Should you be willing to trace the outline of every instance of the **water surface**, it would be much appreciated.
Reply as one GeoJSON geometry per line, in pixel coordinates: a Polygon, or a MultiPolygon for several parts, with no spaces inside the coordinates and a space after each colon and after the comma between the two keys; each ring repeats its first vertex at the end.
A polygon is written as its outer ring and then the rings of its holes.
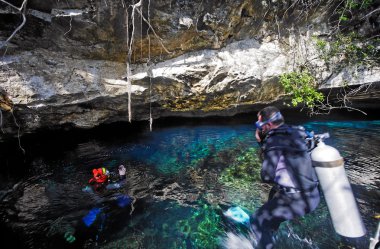
{"type": "MultiPolygon", "coordinates": [[[[245,234],[244,227],[234,224],[222,215],[229,206],[239,206],[251,213],[266,200],[269,186],[261,183],[258,175],[260,162],[256,151],[257,147],[253,134],[253,121],[240,120],[232,122],[219,122],[203,124],[182,124],[156,127],[152,132],[143,129],[134,131],[131,136],[127,131],[118,136],[94,136],[68,142],[68,137],[35,146],[41,149],[26,148],[31,152],[26,158],[16,159],[6,155],[1,156],[1,228],[6,239],[15,248],[206,248],[220,248],[222,238],[229,232],[245,234]],[[82,191],[87,185],[93,168],[105,167],[113,173],[121,163],[127,167],[127,182],[121,189],[94,192],[82,191]],[[82,219],[95,210],[97,214],[88,227],[82,219]],[[127,196],[133,202],[123,206],[119,202],[127,196]]],[[[318,133],[330,132],[331,137],[325,142],[337,148],[345,159],[347,172],[368,233],[364,241],[368,241],[379,221],[374,217],[380,213],[380,200],[379,196],[380,172],[379,152],[380,148],[380,120],[361,121],[355,120],[319,121],[307,120],[297,122],[318,133]]],[[[277,237],[279,248],[338,248],[348,243],[334,232],[325,203],[323,201],[316,211],[302,218],[282,224],[277,237]]]]}

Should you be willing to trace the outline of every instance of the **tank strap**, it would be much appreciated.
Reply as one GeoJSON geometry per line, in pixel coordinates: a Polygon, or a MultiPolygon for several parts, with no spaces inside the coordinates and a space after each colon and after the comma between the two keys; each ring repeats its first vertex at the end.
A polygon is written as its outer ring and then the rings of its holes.
{"type": "Polygon", "coordinates": [[[344,161],[343,158],[333,161],[323,162],[316,161],[312,161],[313,166],[316,167],[327,168],[331,168],[338,167],[344,165],[344,161]]]}
{"type": "Polygon", "coordinates": [[[293,148],[286,146],[272,146],[268,148],[263,149],[265,150],[263,151],[279,150],[293,152],[306,152],[307,150],[293,148]]]}

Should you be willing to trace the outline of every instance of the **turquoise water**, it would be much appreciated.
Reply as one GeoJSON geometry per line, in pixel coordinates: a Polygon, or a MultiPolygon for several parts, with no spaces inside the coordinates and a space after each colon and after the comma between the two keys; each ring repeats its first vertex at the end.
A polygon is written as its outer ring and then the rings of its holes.
{"type": "Polygon", "coordinates": [[[213,156],[218,153],[225,150],[232,149],[238,146],[255,146],[252,135],[251,127],[247,125],[241,125],[237,130],[230,127],[207,126],[197,127],[193,127],[189,129],[185,127],[166,129],[155,131],[149,134],[137,144],[131,145],[112,154],[120,160],[133,161],[138,161],[151,166],[158,172],[169,175],[178,173],[185,168],[190,167],[197,168],[201,161],[213,156]]]}
{"type": "MultiPolygon", "coordinates": [[[[2,189],[1,208],[2,229],[9,238],[23,238],[19,241],[11,240],[19,248],[204,248],[223,248],[223,240],[228,232],[247,236],[246,227],[233,223],[222,214],[229,206],[239,206],[251,213],[266,200],[270,186],[261,183],[258,174],[260,166],[252,124],[241,123],[237,124],[190,125],[156,128],[152,132],[140,131],[132,137],[120,136],[103,139],[93,138],[73,145],[54,154],[42,153],[28,161],[22,178],[18,179],[9,168],[7,175],[0,175],[3,182],[8,182],[12,189],[2,189]],[[127,183],[120,189],[96,192],[83,192],[94,168],[105,167],[113,173],[121,163],[127,167],[127,183]],[[97,210],[93,223],[87,227],[82,220],[92,210],[97,210]],[[124,196],[129,196],[133,201],[132,205],[120,206],[118,201],[124,196]],[[12,181],[18,185],[13,186],[12,181]]],[[[380,213],[379,185],[380,181],[380,166],[378,152],[380,148],[380,121],[317,121],[302,123],[306,128],[317,133],[329,132],[331,137],[325,142],[337,148],[345,159],[347,174],[352,184],[368,233],[362,240],[367,241],[374,232],[378,221],[375,217],[380,213]]],[[[282,224],[278,233],[278,248],[340,248],[351,243],[341,238],[334,232],[326,206],[323,201],[316,211],[302,218],[282,224]]],[[[368,249],[364,241],[360,245],[368,249]]]]}

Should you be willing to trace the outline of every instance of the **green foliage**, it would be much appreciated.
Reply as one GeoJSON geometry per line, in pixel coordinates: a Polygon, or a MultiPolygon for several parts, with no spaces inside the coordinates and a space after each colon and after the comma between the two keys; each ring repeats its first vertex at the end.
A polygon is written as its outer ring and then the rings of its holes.
{"type": "Polygon", "coordinates": [[[187,239],[190,239],[195,247],[196,248],[214,249],[218,248],[218,239],[221,234],[223,230],[221,218],[219,214],[217,213],[217,209],[207,204],[204,204],[199,207],[188,220],[182,220],[178,221],[177,226],[182,235],[187,239]]]}
{"type": "Polygon", "coordinates": [[[325,51],[327,47],[327,44],[329,44],[325,41],[321,39],[316,38],[316,44],[318,49],[322,51],[325,51]]]}
{"type": "Polygon", "coordinates": [[[192,235],[195,239],[195,243],[198,248],[218,248],[218,238],[221,233],[222,229],[220,216],[216,213],[215,209],[208,205],[204,205],[202,209],[194,214],[194,219],[201,219],[198,225],[196,232],[192,235]]]}
{"type": "Polygon", "coordinates": [[[342,14],[339,18],[339,20],[343,21],[347,21],[350,20],[347,16],[343,15],[342,14]]]}
{"type": "Polygon", "coordinates": [[[314,36],[314,40],[317,48],[319,52],[321,58],[326,62],[328,62],[330,58],[331,58],[329,52],[328,54],[329,48],[330,46],[328,42],[319,38],[315,37],[314,36]]]}
{"type": "MultiPolygon", "coordinates": [[[[375,0],[343,0],[334,2],[336,5],[330,17],[331,34],[322,38],[314,38],[315,45],[319,53],[320,59],[324,60],[325,64],[331,73],[336,73],[341,72],[344,68],[354,72],[351,76],[354,78],[358,76],[356,73],[363,69],[369,69],[380,64],[380,39],[373,35],[374,27],[371,29],[364,24],[368,18],[374,14],[374,10],[378,7],[375,0]]],[[[332,101],[327,105],[316,106],[319,112],[325,112],[326,108],[330,110],[334,107],[329,104],[342,107],[348,107],[346,101],[342,101],[348,93],[345,92],[340,94],[332,101]]],[[[292,87],[288,77],[284,79],[285,88],[293,94],[293,105],[302,102],[303,93],[297,92],[296,86],[292,87]]],[[[313,88],[310,96],[315,96],[317,101],[322,96],[314,95],[313,88]]],[[[343,82],[346,87],[348,82],[343,82]]],[[[351,89],[346,89],[351,93],[351,89]]]]}
{"type": "Polygon", "coordinates": [[[356,33],[352,32],[348,34],[337,34],[333,39],[333,41],[329,42],[315,37],[316,46],[322,59],[326,62],[328,66],[335,65],[345,66],[346,65],[364,65],[369,66],[375,63],[380,63],[380,54],[379,49],[376,48],[380,45],[380,40],[376,39],[369,41],[361,41],[362,39],[356,33]],[[341,63],[333,63],[334,60],[341,63]]]}
{"type": "Polygon", "coordinates": [[[260,182],[260,173],[261,165],[260,160],[258,154],[257,148],[248,148],[241,156],[237,157],[230,167],[226,168],[221,174],[219,181],[224,184],[235,188],[246,189],[254,182],[260,182]]]}
{"type": "Polygon", "coordinates": [[[350,21],[352,18],[354,10],[355,11],[362,11],[368,9],[375,2],[372,0],[344,0],[344,2],[338,7],[337,12],[339,15],[339,20],[342,21],[350,21]]]}
{"type": "Polygon", "coordinates": [[[347,0],[346,3],[346,5],[349,10],[356,9],[359,7],[359,2],[356,0],[347,0]]]}
{"type": "Polygon", "coordinates": [[[65,240],[69,243],[73,243],[76,239],[74,235],[69,232],[66,232],[64,235],[65,240]]]}
{"type": "Polygon", "coordinates": [[[361,0],[361,7],[362,9],[366,9],[370,7],[374,2],[373,0],[361,0]]]}
{"type": "Polygon", "coordinates": [[[303,71],[299,72],[293,72],[282,74],[280,77],[280,84],[284,87],[285,93],[292,95],[292,105],[295,106],[302,103],[306,105],[309,108],[314,108],[317,102],[323,102],[324,98],[323,94],[319,92],[315,89],[316,85],[316,82],[313,76],[307,71],[303,71]]]}
{"type": "MultiPolygon", "coordinates": [[[[331,51],[332,55],[340,53],[340,54],[344,54],[348,57],[353,56],[353,60],[357,61],[363,59],[365,60],[372,56],[374,58],[378,57],[378,53],[374,55],[375,50],[374,47],[369,46],[370,42],[376,43],[376,40],[369,41],[367,40],[363,41],[363,37],[362,37],[357,34],[352,32],[348,34],[345,34],[338,32],[336,36],[332,37],[334,41],[330,44],[331,46],[331,51]]],[[[350,21],[356,22],[361,19],[376,7],[374,0],[344,0],[337,8],[336,12],[339,16],[338,31],[340,25],[344,25],[348,27],[352,24],[358,25],[357,24],[350,21]]]]}

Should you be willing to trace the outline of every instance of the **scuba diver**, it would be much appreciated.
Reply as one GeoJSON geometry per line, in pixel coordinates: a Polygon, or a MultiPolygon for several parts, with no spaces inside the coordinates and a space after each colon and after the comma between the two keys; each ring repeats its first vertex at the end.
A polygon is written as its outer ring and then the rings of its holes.
{"type": "Polygon", "coordinates": [[[118,167],[118,173],[111,173],[105,168],[104,167],[92,170],[93,176],[89,181],[90,184],[93,185],[93,189],[97,191],[105,188],[110,189],[120,188],[121,184],[126,180],[126,169],[123,164],[118,167]]]}
{"type": "Polygon", "coordinates": [[[318,181],[305,140],[307,135],[302,127],[290,126],[285,124],[283,116],[277,108],[272,106],[269,106],[258,112],[258,120],[256,123],[256,131],[255,136],[261,147],[263,156],[263,160],[261,172],[262,182],[274,184],[269,194],[268,201],[255,212],[251,217],[251,227],[252,231],[256,237],[259,248],[269,249],[274,247],[273,234],[279,227],[282,222],[302,216],[316,209],[320,201],[320,194],[318,188],[318,181]]]}
{"type": "MultiPolygon", "coordinates": [[[[106,223],[106,219],[109,215],[109,212],[116,207],[122,209],[126,208],[133,205],[134,198],[125,193],[122,188],[126,183],[126,169],[123,165],[119,165],[117,171],[118,172],[109,172],[105,167],[94,169],[92,170],[93,176],[89,181],[93,188],[87,186],[81,190],[92,195],[90,195],[97,204],[82,218],[82,224],[84,224],[86,228],[90,228],[96,231],[96,240],[98,240],[99,236],[102,232],[106,223]]],[[[74,235],[67,233],[64,238],[71,244],[75,239],[74,235]]]]}

